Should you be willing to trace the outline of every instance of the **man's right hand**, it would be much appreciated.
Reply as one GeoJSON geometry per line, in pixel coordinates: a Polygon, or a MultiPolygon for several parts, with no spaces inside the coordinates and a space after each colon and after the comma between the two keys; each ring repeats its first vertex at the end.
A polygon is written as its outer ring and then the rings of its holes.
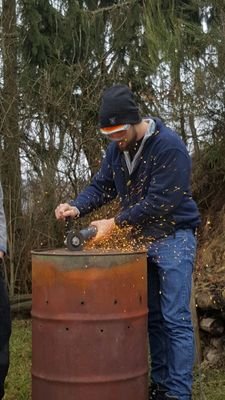
{"type": "Polygon", "coordinates": [[[72,206],[67,203],[62,203],[64,204],[59,204],[55,210],[55,215],[57,219],[62,219],[63,221],[66,217],[70,217],[75,218],[79,217],[79,210],[75,207],[72,206]]]}

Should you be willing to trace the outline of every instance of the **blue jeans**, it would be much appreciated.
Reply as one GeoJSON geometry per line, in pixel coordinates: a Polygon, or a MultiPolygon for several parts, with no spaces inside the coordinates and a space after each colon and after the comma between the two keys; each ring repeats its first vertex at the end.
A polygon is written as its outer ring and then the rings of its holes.
{"type": "Polygon", "coordinates": [[[4,395],[4,382],[8,371],[9,363],[9,340],[11,332],[11,327],[10,308],[8,294],[6,288],[5,282],[4,281],[3,272],[0,264],[0,399],[2,399],[4,395]]]}
{"type": "Polygon", "coordinates": [[[165,238],[157,240],[151,244],[148,250],[148,296],[149,318],[148,325],[150,349],[151,353],[151,380],[165,388],[169,394],[176,396],[180,400],[190,400],[192,388],[192,373],[194,358],[194,337],[190,307],[192,273],[196,250],[196,237],[191,229],[177,230],[176,233],[165,238]]]}

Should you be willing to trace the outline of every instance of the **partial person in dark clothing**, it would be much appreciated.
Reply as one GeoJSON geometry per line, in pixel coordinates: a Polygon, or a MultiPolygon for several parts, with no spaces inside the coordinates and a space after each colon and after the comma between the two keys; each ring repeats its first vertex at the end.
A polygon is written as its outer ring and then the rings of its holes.
{"type": "Polygon", "coordinates": [[[3,204],[3,194],[1,184],[0,187],[0,399],[4,398],[4,384],[6,376],[8,371],[9,363],[9,340],[11,332],[11,324],[10,311],[9,300],[4,278],[3,259],[4,255],[6,252],[6,224],[4,211],[3,204]]]}
{"type": "Polygon", "coordinates": [[[112,218],[92,222],[97,228],[96,242],[110,235],[116,227],[130,227],[133,236],[140,239],[147,245],[148,279],[149,330],[149,338],[151,354],[151,387],[149,399],[154,400],[172,399],[177,400],[190,400],[192,388],[192,372],[194,356],[194,337],[190,311],[191,281],[196,249],[196,229],[200,222],[199,212],[191,194],[190,182],[191,172],[191,160],[184,143],[176,132],[166,126],[157,118],[151,116],[143,119],[140,114],[131,91],[126,85],[115,85],[104,91],[99,116],[100,132],[111,141],[108,147],[100,169],[90,184],[76,199],[58,206],[55,211],[56,219],[64,219],[69,216],[74,218],[81,217],[109,202],[118,196],[121,205],[119,213],[112,218]]]}

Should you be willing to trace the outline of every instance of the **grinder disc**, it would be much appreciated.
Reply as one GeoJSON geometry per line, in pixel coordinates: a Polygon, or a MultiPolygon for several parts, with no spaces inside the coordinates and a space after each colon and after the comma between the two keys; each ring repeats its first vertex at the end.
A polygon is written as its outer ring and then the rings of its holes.
{"type": "Polygon", "coordinates": [[[82,250],[83,244],[84,243],[83,236],[77,231],[70,231],[67,236],[66,241],[67,248],[71,251],[78,251],[82,250]]]}

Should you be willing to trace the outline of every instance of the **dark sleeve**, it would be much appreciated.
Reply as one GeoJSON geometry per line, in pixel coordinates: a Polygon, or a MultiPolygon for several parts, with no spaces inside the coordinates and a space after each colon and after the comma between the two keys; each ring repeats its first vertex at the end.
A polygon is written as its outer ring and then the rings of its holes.
{"type": "Polygon", "coordinates": [[[163,216],[172,214],[174,209],[176,209],[181,202],[185,194],[188,194],[190,182],[191,162],[189,154],[176,149],[171,149],[164,152],[157,156],[154,161],[154,166],[151,174],[152,176],[146,197],[142,199],[139,203],[129,208],[122,211],[116,216],[115,221],[118,226],[131,225],[137,225],[142,224],[145,220],[163,218],[163,216]]]}
{"type": "Polygon", "coordinates": [[[108,150],[105,157],[102,162],[100,169],[94,177],[90,185],[85,188],[78,196],[75,200],[70,201],[70,204],[77,207],[80,212],[80,216],[86,215],[93,210],[98,208],[107,203],[111,201],[115,198],[117,194],[116,189],[114,183],[113,172],[110,157],[110,153],[108,150]]]}

